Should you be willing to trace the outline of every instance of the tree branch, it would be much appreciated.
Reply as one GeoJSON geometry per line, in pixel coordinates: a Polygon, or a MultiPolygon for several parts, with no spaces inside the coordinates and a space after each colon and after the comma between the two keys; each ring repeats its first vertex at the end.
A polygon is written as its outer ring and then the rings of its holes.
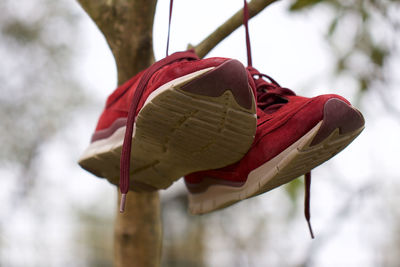
{"type": "MultiPolygon", "coordinates": [[[[223,24],[196,46],[189,45],[189,48],[194,48],[198,56],[202,58],[206,55],[223,40],[243,24],[243,8],[237,12],[223,24]]],[[[249,17],[252,18],[260,12],[265,8],[271,4],[279,0],[252,0],[248,5],[249,13],[249,17]]]]}

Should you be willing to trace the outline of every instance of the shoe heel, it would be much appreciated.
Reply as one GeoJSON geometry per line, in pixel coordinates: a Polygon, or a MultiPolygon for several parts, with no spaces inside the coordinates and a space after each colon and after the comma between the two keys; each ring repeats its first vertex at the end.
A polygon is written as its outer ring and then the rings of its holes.
{"type": "Polygon", "coordinates": [[[228,90],[232,93],[236,102],[245,109],[251,110],[255,112],[254,99],[253,93],[248,83],[248,79],[247,72],[243,65],[238,60],[231,59],[196,79],[191,81],[180,88],[183,92],[189,92],[194,94],[212,97],[218,97],[228,90]],[[247,87],[247,91],[243,89],[247,87]]]}
{"type": "Polygon", "coordinates": [[[146,184],[152,187],[160,189],[169,187],[174,181],[187,174],[198,171],[219,168],[235,163],[243,157],[250,147],[253,141],[256,127],[255,102],[252,91],[248,84],[247,73],[243,65],[236,60],[230,60],[217,67],[195,77],[191,76],[186,81],[184,77],[177,82],[172,82],[169,88],[160,90],[154,97],[150,96],[139,113],[136,122],[135,134],[132,145],[133,177],[134,182],[146,184]],[[140,159],[146,159],[147,163],[135,164],[140,159]]]}

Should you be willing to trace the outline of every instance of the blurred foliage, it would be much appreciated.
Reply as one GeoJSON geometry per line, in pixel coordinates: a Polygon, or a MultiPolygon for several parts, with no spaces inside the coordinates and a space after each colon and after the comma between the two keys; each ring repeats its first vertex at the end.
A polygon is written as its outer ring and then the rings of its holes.
{"type": "Polygon", "coordinates": [[[185,191],[181,191],[162,200],[162,213],[164,233],[162,267],[201,267],[210,266],[209,255],[209,253],[222,255],[219,261],[215,264],[211,266],[230,266],[234,267],[251,266],[259,266],[254,258],[263,253],[266,245],[265,240],[265,236],[266,232],[269,228],[269,221],[265,214],[256,215],[259,210],[259,199],[255,198],[246,201],[246,205],[237,205],[201,216],[197,215],[188,215],[187,196],[185,191]],[[215,242],[216,239],[220,239],[220,241],[215,242]]]}
{"type": "MultiPolygon", "coordinates": [[[[325,32],[326,41],[330,45],[335,63],[335,72],[331,75],[335,77],[349,76],[357,82],[358,86],[358,97],[355,101],[356,106],[365,92],[377,89],[384,99],[389,99],[387,90],[384,89],[384,85],[388,82],[386,73],[391,56],[395,53],[399,51],[400,47],[396,37],[400,35],[400,1],[396,0],[294,0],[289,7],[290,11],[295,13],[308,12],[312,9],[321,8],[328,9],[327,16],[331,19],[325,32]]],[[[290,183],[285,187],[289,196],[295,205],[297,198],[303,195],[302,190],[298,190],[305,186],[297,179],[290,183]]],[[[395,115],[400,114],[400,109],[394,104],[386,100],[386,107],[395,115]]]]}
{"type": "Polygon", "coordinates": [[[297,0],[290,6],[290,10],[293,11],[298,11],[303,9],[306,8],[310,7],[324,0],[297,0]]]}
{"type": "Polygon", "coordinates": [[[170,198],[166,201],[162,201],[162,213],[164,233],[163,240],[163,247],[162,266],[167,267],[184,267],[188,266],[195,267],[204,267],[205,265],[205,232],[206,222],[200,218],[193,216],[188,216],[187,198],[186,194],[183,192],[170,198]]]}
{"type": "Polygon", "coordinates": [[[329,9],[331,14],[329,26],[326,30],[326,38],[332,49],[336,63],[336,75],[347,74],[357,79],[360,93],[369,90],[378,82],[385,82],[386,77],[385,72],[388,60],[393,53],[399,49],[398,43],[395,38],[399,34],[400,26],[400,19],[398,12],[400,8],[400,1],[393,0],[294,0],[289,9],[293,12],[306,12],[311,9],[323,6],[329,9]]]}
{"type": "Polygon", "coordinates": [[[291,205],[292,209],[291,210],[290,215],[294,216],[296,212],[297,204],[298,200],[299,202],[299,197],[303,196],[304,194],[304,184],[303,179],[297,178],[299,179],[295,179],[285,185],[284,184],[284,188],[291,201],[291,205]]]}
{"type": "Polygon", "coordinates": [[[2,59],[0,66],[0,116],[1,120],[0,135],[0,142],[2,146],[0,153],[0,165],[6,163],[21,164],[27,166],[38,152],[40,146],[61,128],[68,124],[69,116],[74,109],[83,103],[83,95],[78,83],[78,79],[72,68],[72,54],[77,51],[77,40],[74,35],[78,16],[71,11],[66,1],[39,0],[35,1],[17,1],[5,0],[0,2],[0,55],[2,59]]]}
{"type": "Polygon", "coordinates": [[[106,267],[113,266],[113,228],[109,226],[113,225],[113,216],[105,216],[98,211],[94,207],[90,209],[84,209],[77,205],[75,208],[77,219],[74,236],[74,245],[73,247],[74,251],[73,255],[77,255],[79,259],[76,260],[74,264],[81,262],[83,266],[106,267]]]}
{"type": "MultiPolygon", "coordinates": [[[[47,247],[43,244],[53,244],[51,230],[46,228],[48,221],[52,218],[46,204],[41,202],[52,188],[48,183],[43,190],[43,173],[41,158],[46,154],[45,145],[51,142],[56,134],[60,135],[73,119],[74,112],[86,104],[87,100],[80,86],[80,76],[74,70],[79,50],[79,39],[77,33],[80,15],[69,1],[35,0],[36,1],[24,0],[19,1],[3,0],[0,3],[0,142],[0,171],[6,175],[0,176],[1,186],[7,188],[4,195],[0,193],[1,202],[0,215],[0,266],[52,266],[51,262],[62,261],[73,256],[58,257],[53,253],[52,246],[47,247]],[[31,229],[25,240],[8,240],[10,235],[20,235],[10,223],[21,215],[26,221],[20,222],[20,230],[31,229]],[[33,242],[28,240],[36,233],[39,238],[33,242]],[[48,256],[47,264],[43,265],[39,263],[46,261],[44,255],[48,256]],[[19,256],[15,257],[13,251],[17,251],[19,256]],[[29,265],[23,262],[31,261],[29,265]],[[36,256],[30,256],[33,252],[36,256]]],[[[48,170],[54,167],[48,165],[48,170]]],[[[56,246],[61,242],[54,242],[56,246]]]]}

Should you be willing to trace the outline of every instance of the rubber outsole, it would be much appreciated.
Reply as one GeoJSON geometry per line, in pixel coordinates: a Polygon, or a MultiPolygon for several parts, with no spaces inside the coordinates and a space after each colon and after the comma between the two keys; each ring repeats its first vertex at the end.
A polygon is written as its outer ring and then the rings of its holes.
{"type": "MultiPolygon", "coordinates": [[[[131,178],[130,189],[136,191],[150,191],[167,188],[175,181],[186,174],[197,171],[223,167],[241,159],[249,149],[253,141],[256,128],[256,109],[252,92],[248,85],[246,72],[242,64],[235,60],[231,60],[216,68],[209,68],[192,73],[169,82],[150,94],[143,107],[136,118],[132,140],[131,161],[131,178]],[[229,85],[224,88],[223,78],[232,80],[231,74],[236,70],[235,85],[229,85]],[[218,82],[211,83],[203,81],[213,75],[216,71],[220,72],[218,82]],[[209,91],[218,86],[219,95],[209,95],[209,91]]],[[[119,184],[120,168],[120,156],[126,127],[120,127],[109,137],[92,143],[79,160],[79,164],[85,169],[100,177],[106,178],[113,184],[119,184]]]]}
{"type": "Polygon", "coordinates": [[[271,190],[295,179],[331,158],[342,150],[354,140],[361,132],[364,128],[364,120],[360,112],[338,99],[331,99],[325,104],[323,120],[296,142],[272,159],[249,173],[246,183],[239,187],[216,184],[207,188],[204,192],[198,193],[189,193],[189,209],[192,214],[203,214],[229,206],[241,200],[255,196],[271,190]]]}

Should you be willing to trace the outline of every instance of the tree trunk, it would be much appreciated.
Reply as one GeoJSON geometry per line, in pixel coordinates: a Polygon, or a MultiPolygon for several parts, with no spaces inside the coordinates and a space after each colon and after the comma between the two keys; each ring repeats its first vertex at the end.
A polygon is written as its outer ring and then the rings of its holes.
{"type": "Polygon", "coordinates": [[[160,266],[162,242],[162,226],[160,216],[160,204],[158,192],[150,193],[140,193],[130,192],[127,199],[125,213],[118,213],[115,223],[114,256],[114,266],[118,267],[127,266],[156,267],[160,266]]]}
{"type": "MultiPolygon", "coordinates": [[[[140,71],[151,65],[154,61],[154,57],[152,41],[152,34],[154,15],[157,0],[79,0],[82,6],[95,22],[104,35],[111,49],[116,61],[118,74],[118,84],[120,85],[140,71]]],[[[130,192],[127,199],[126,208],[123,214],[118,213],[115,222],[114,261],[114,266],[147,267],[156,267],[160,266],[162,239],[162,229],[159,196],[158,192],[152,193],[140,193],[130,192]]]]}

